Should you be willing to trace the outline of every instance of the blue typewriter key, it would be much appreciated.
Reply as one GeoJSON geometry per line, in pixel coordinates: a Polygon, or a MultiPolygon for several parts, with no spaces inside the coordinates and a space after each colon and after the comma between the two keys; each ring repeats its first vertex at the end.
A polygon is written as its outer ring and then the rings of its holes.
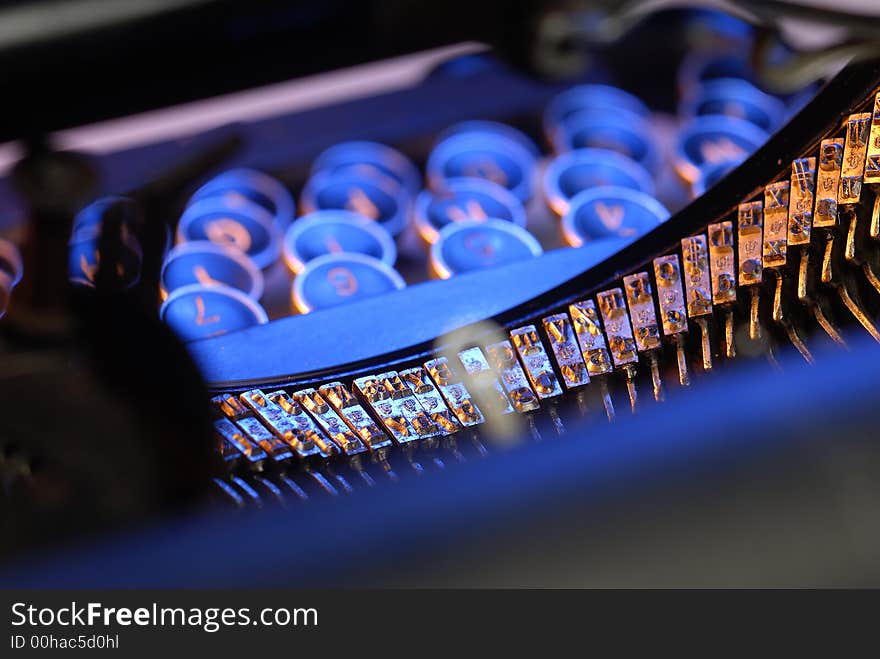
{"type": "Polygon", "coordinates": [[[541,152],[536,143],[523,132],[509,125],[499,122],[488,120],[467,120],[452,125],[441,132],[436,141],[437,144],[454,135],[465,134],[494,134],[517,143],[528,151],[536,158],[540,158],[541,152]]]}
{"type": "MultiPolygon", "coordinates": [[[[107,196],[96,200],[84,208],[75,216],[71,234],[71,242],[96,239],[100,234],[102,224],[106,214],[111,207],[118,205],[127,205],[126,211],[132,211],[134,202],[128,198],[120,196],[107,196]]],[[[130,214],[126,217],[133,218],[134,214],[130,214]]],[[[135,229],[129,225],[128,230],[135,229]]]]}
{"type": "Polygon", "coordinates": [[[249,256],[258,268],[264,269],[276,261],[280,253],[280,233],[270,214],[261,206],[242,198],[234,198],[216,197],[196,201],[185,210],[178,224],[177,233],[177,242],[186,242],[208,240],[217,244],[237,249],[249,256]]]}
{"type": "Polygon", "coordinates": [[[392,268],[378,259],[361,254],[348,254],[342,253],[321,256],[309,262],[306,266],[294,279],[291,295],[294,308],[303,313],[348,303],[404,288],[405,283],[402,277],[392,268]]]}
{"type": "Polygon", "coordinates": [[[255,300],[262,296],[264,284],[262,272],[245,254],[238,250],[208,241],[194,241],[180,244],[173,248],[167,256],[161,270],[160,281],[163,292],[167,295],[180,288],[190,285],[215,286],[219,285],[231,287],[241,291],[255,300]]]}
{"type": "Polygon", "coordinates": [[[644,119],[648,117],[650,112],[647,106],[637,97],[619,88],[607,85],[595,84],[577,85],[557,95],[548,103],[543,114],[543,123],[546,136],[550,138],[557,128],[572,115],[585,110],[592,110],[604,113],[623,111],[634,114],[644,119]]]}
{"type": "Polygon", "coordinates": [[[562,229],[565,240],[569,245],[577,247],[589,241],[613,238],[635,239],[651,230],[669,218],[669,211],[653,197],[632,189],[615,187],[590,188],[578,194],[571,200],[569,209],[562,219],[562,229]]]}
{"type": "Polygon", "coordinates": [[[506,188],[487,180],[472,178],[455,178],[446,180],[444,189],[437,191],[423,190],[417,198],[414,209],[414,222],[419,233],[427,243],[432,244],[437,240],[440,231],[448,224],[470,220],[479,221],[491,218],[510,222],[521,227],[526,226],[526,212],[521,202],[506,188]]]}
{"type": "Polygon", "coordinates": [[[320,153],[311,166],[311,176],[326,171],[332,172],[342,169],[354,168],[355,173],[368,177],[376,175],[390,177],[404,187],[411,197],[421,189],[421,177],[417,168],[404,154],[384,144],[366,141],[351,141],[337,144],[320,153]]]}
{"type": "Polygon", "coordinates": [[[742,162],[744,158],[734,158],[717,163],[713,163],[705,165],[701,168],[699,178],[692,185],[692,189],[694,197],[698,197],[703,194],[742,162]]]}
{"type": "Polygon", "coordinates": [[[430,263],[433,271],[439,278],[446,279],[461,273],[489,268],[540,256],[543,252],[540,244],[528,231],[509,222],[490,219],[482,222],[468,221],[447,225],[440,233],[437,241],[430,248],[430,263]]]}
{"type": "Polygon", "coordinates": [[[583,148],[599,148],[618,152],[634,160],[650,172],[654,172],[659,164],[659,155],[648,123],[633,114],[623,111],[612,113],[593,110],[583,110],[568,117],[553,133],[551,139],[555,150],[560,153],[583,148]]]}
{"type": "Polygon", "coordinates": [[[694,51],[685,57],[679,69],[678,76],[679,93],[684,99],[701,85],[713,80],[724,79],[738,79],[754,83],[754,74],[745,55],[732,52],[719,52],[694,51]]]}
{"type": "Polygon", "coordinates": [[[296,210],[294,199],[286,187],[273,177],[256,170],[241,168],[226,171],[210,180],[195,192],[189,203],[208,198],[229,196],[233,202],[236,195],[240,195],[246,199],[259,205],[271,214],[280,231],[284,231],[294,219],[296,210]]]}
{"type": "Polygon", "coordinates": [[[353,212],[342,210],[320,210],[309,214],[295,221],[285,234],[282,247],[285,260],[291,271],[295,273],[301,272],[307,263],[323,255],[341,253],[358,253],[373,257],[390,266],[394,264],[397,254],[396,246],[390,234],[376,222],[353,212]]]}
{"type": "Polygon", "coordinates": [[[745,120],[719,116],[704,116],[694,118],[681,129],[677,139],[675,169],[684,180],[692,184],[699,179],[701,168],[708,165],[730,160],[743,158],[759,148],[769,137],[766,133],[745,120]]]}
{"type": "Polygon", "coordinates": [[[746,120],[764,131],[771,132],[786,118],[786,108],[782,101],[761,91],[745,80],[737,79],[718,79],[704,83],[691,92],[682,104],[679,112],[684,116],[689,117],[709,115],[721,115],[746,120]]]}
{"type": "Polygon", "coordinates": [[[449,179],[465,177],[489,180],[507,189],[523,202],[532,197],[532,180],[536,165],[536,157],[516,141],[491,133],[462,133],[450,137],[437,144],[430,154],[427,165],[427,173],[430,185],[434,190],[442,190],[449,179]]]}
{"type": "Polygon", "coordinates": [[[171,293],[160,308],[160,319],[170,326],[183,341],[190,341],[212,337],[268,322],[268,317],[262,307],[250,297],[238,290],[227,286],[204,286],[197,284],[182,287],[171,293]]]}
{"type": "Polygon", "coordinates": [[[94,201],[78,213],[74,220],[71,238],[68,244],[68,277],[72,283],[79,286],[94,287],[100,261],[98,243],[103,225],[108,213],[112,208],[125,214],[120,229],[120,235],[122,243],[119,247],[119,261],[115,275],[123,287],[131,287],[139,280],[142,261],[142,251],[129,220],[134,220],[134,202],[128,198],[117,196],[107,196],[94,201]]]}
{"type": "MultiPolygon", "coordinates": [[[[72,283],[79,286],[94,287],[101,260],[97,238],[72,240],[68,245],[68,277],[72,283]]],[[[120,247],[116,275],[123,286],[127,288],[133,286],[139,281],[142,262],[142,251],[133,237],[129,236],[128,240],[120,247]]]]}
{"type": "Polygon", "coordinates": [[[326,170],[315,174],[306,184],[301,196],[301,204],[305,215],[320,210],[347,210],[366,217],[376,222],[393,236],[399,234],[405,227],[410,204],[409,194],[391,177],[379,174],[366,176],[355,167],[349,166],[332,171],[326,170]]]}
{"type": "Polygon", "coordinates": [[[549,206],[560,216],[566,214],[571,199],[581,191],[602,186],[613,186],[629,188],[640,191],[650,196],[654,196],[654,185],[651,176],[643,167],[633,160],[619,153],[605,149],[577,149],[555,157],[545,170],[543,182],[545,195],[549,206]]]}

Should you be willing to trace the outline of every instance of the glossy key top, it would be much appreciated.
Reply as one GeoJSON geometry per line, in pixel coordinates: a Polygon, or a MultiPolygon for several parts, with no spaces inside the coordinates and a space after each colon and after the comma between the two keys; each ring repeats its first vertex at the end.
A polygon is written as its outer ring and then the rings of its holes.
{"type": "Polygon", "coordinates": [[[182,287],[195,284],[206,286],[224,285],[237,289],[256,300],[262,296],[264,285],[262,272],[256,266],[245,254],[235,249],[207,241],[196,241],[179,244],[169,252],[162,267],[160,279],[163,293],[167,295],[182,287]]]}
{"type": "Polygon", "coordinates": [[[95,287],[100,264],[113,255],[102,254],[100,244],[104,240],[108,241],[106,246],[115,250],[115,264],[106,272],[105,285],[121,288],[131,287],[139,281],[143,257],[142,248],[137,236],[141,220],[138,207],[131,199],[119,196],[108,196],[96,200],[80,211],[75,217],[68,247],[68,275],[71,282],[78,286],[95,287]],[[112,234],[102,238],[105,232],[112,234]]]}
{"type": "Polygon", "coordinates": [[[430,262],[433,273],[440,278],[447,279],[457,274],[493,267],[539,256],[542,252],[542,248],[536,239],[524,229],[508,222],[490,219],[482,222],[468,221],[449,225],[440,232],[438,240],[432,246],[430,252],[430,262]]]}
{"type": "Polygon", "coordinates": [[[260,305],[241,291],[225,286],[214,286],[190,285],[178,289],[171,293],[160,308],[160,318],[172,328],[182,340],[189,341],[222,335],[228,332],[242,329],[267,322],[267,315],[260,305]]]}
{"type": "Polygon", "coordinates": [[[431,188],[442,191],[449,179],[464,177],[487,179],[507,189],[522,201],[528,200],[533,194],[532,179],[536,164],[536,158],[531,152],[516,141],[496,133],[462,133],[448,137],[437,144],[430,154],[427,165],[427,174],[431,188]]]}
{"type": "Polygon", "coordinates": [[[700,116],[692,120],[680,131],[676,145],[675,170],[686,181],[692,183],[699,179],[701,170],[705,166],[730,160],[741,159],[750,154],[763,144],[769,135],[745,120],[721,116],[700,116]]]}
{"type": "Polygon", "coordinates": [[[688,93],[681,105],[679,112],[682,116],[688,117],[720,115],[744,120],[769,133],[774,131],[786,117],[786,108],[782,101],[761,91],[745,79],[723,78],[705,82],[688,93]]]}
{"type": "Polygon", "coordinates": [[[177,241],[181,243],[186,242],[208,240],[214,243],[236,249],[248,255],[257,267],[264,269],[276,261],[280,253],[280,232],[272,217],[264,208],[242,197],[216,197],[203,199],[193,203],[184,212],[177,227],[177,241]]]}
{"type": "Polygon", "coordinates": [[[691,185],[692,192],[694,197],[699,197],[739,165],[744,160],[745,156],[728,159],[714,163],[706,163],[700,168],[698,177],[691,185]]]}
{"type": "MultiPolygon", "coordinates": [[[[131,200],[121,196],[105,196],[94,201],[78,212],[74,219],[71,235],[71,242],[97,239],[100,234],[102,225],[108,212],[113,208],[119,205],[132,204],[131,200]]],[[[131,231],[135,227],[129,227],[131,231]]]]}
{"type": "Polygon", "coordinates": [[[533,140],[521,131],[507,124],[495,121],[485,120],[467,120],[452,125],[441,132],[437,139],[438,143],[453,135],[466,134],[496,134],[508,140],[516,142],[538,159],[541,155],[540,150],[533,140]]]}
{"type": "Polygon", "coordinates": [[[625,111],[611,112],[592,109],[587,109],[575,113],[566,118],[549,136],[555,151],[559,153],[585,148],[603,148],[620,153],[636,161],[650,172],[654,172],[660,164],[660,157],[649,123],[637,115],[625,111]]]}
{"type": "Polygon", "coordinates": [[[257,204],[271,214],[274,222],[280,231],[284,231],[294,218],[296,209],[292,195],[280,181],[260,171],[244,168],[227,170],[210,180],[195,192],[191,198],[190,203],[209,198],[223,198],[229,204],[234,205],[236,200],[243,198],[257,204]]]}
{"type": "Polygon", "coordinates": [[[449,224],[465,221],[483,221],[489,219],[503,220],[524,228],[526,222],[526,211],[519,199],[505,188],[491,181],[473,178],[457,178],[445,181],[444,188],[438,191],[424,190],[417,197],[413,213],[415,225],[421,237],[430,244],[436,242],[440,231],[449,224]]]}
{"type": "Polygon", "coordinates": [[[633,189],[654,196],[654,186],[651,176],[646,169],[630,158],[611,150],[583,148],[562,154],[554,158],[546,168],[543,179],[543,189],[548,204],[560,217],[567,212],[571,199],[578,193],[588,189],[603,186],[615,186],[633,189]]]}
{"type": "MultiPolygon", "coordinates": [[[[102,258],[97,239],[82,239],[68,244],[68,275],[71,282],[77,286],[94,287],[97,281],[97,277],[102,258]]],[[[141,249],[134,237],[129,235],[118,248],[118,258],[112,275],[114,279],[121,287],[126,288],[133,286],[139,281],[143,256],[141,249]]]]}
{"type": "Polygon", "coordinates": [[[649,117],[649,109],[639,98],[622,89],[608,85],[592,84],[576,86],[559,94],[552,99],[545,109],[543,117],[545,135],[550,138],[559,126],[571,116],[580,111],[589,110],[610,113],[622,111],[644,118],[649,117]]]}
{"type": "Polygon", "coordinates": [[[715,80],[743,80],[751,82],[755,76],[754,72],[749,63],[748,54],[743,50],[739,52],[719,52],[710,50],[696,50],[685,56],[679,68],[678,75],[678,85],[681,96],[685,98],[701,86],[715,80]]]}
{"type": "Polygon", "coordinates": [[[411,199],[410,193],[395,179],[380,172],[366,173],[357,166],[352,165],[331,170],[320,171],[311,177],[304,187],[301,197],[301,206],[304,213],[309,214],[319,210],[347,210],[364,216],[376,222],[393,236],[399,234],[406,225],[411,199]]]}
{"type": "Polygon", "coordinates": [[[286,233],[282,245],[283,255],[288,266],[293,273],[300,273],[310,261],[327,254],[352,253],[363,254],[377,259],[390,266],[394,264],[397,254],[396,246],[392,237],[381,225],[368,218],[353,212],[338,209],[316,211],[296,220],[286,233]]]}
{"type": "Polygon", "coordinates": [[[591,241],[612,238],[622,238],[632,240],[646,233],[670,217],[668,210],[654,198],[641,192],[625,188],[609,186],[586,190],[576,195],[572,200],[568,212],[562,217],[562,232],[567,244],[577,247],[591,241]]]}
{"type": "Polygon", "coordinates": [[[368,178],[372,176],[391,177],[407,191],[410,196],[415,195],[421,187],[421,177],[418,170],[408,157],[391,147],[380,143],[365,141],[350,141],[337,144],[327,149],[317,156],[312,165],[311,174],[315,175],[321,172],[336,172],[346,170],[368,178]]]}
{"type": "Polygon", "coordinates": [[[405,283],[401,276],[392,268],[378,259],[361,254],[340,253],[321,256],[309,262],[294,280],[291,294],[293,307],[302,313],[349,303],[357,300],[382,294],[405,287],[405,283]]]}

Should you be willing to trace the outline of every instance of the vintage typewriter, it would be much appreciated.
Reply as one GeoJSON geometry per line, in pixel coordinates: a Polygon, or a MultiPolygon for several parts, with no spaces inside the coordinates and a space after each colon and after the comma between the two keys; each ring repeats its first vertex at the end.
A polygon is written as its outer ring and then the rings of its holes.
{"type": "Polygon", "coordinates": [[[869,6],[848,13],[803,3],[735,2],[723,14],[710,3],[484,3],[265,3],[185,2],[167,8],[120,2],[119,15],[86,16],[71,34],[26,35],[27,18],[45,9],[39,1],[2,10],[25,31],[0,54],[13,63],[6,91],[20,90],[41,69],[44,77],[3,123],[7,174],[0,188],[0,297],[2,348],[3,581],[21,585],[451,585],[752,585],[877,584],[879,539],[876,416],[880,298],[880,39],[869,6]],[[128,76],[82,70],[117,46],[128,76]],[[847,40],[804,47],[822,23],[839,25],[847,40]]]}

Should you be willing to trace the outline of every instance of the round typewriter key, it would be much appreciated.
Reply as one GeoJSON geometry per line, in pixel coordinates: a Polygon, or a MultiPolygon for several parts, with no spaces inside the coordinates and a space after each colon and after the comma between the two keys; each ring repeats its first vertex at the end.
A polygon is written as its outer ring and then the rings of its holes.
{"type": "Polygon", "coordinates": [[[120,240],[118,260],[114,274],[118,285],[125,288],[131,287],[139,281],[142,262],[142,249],[134,233],[133,224],[137,217],[134,202],[126,197],[116,196],[108,196],[96,200],[80,211],[74,219],[71,238],[68,244],[68,276],[71,283],[77,286],[94,287],[101,259],[101,255],[98,246],[103,226],[108,214],[112,209],[121,213],[120,240]]]}
{"type": "Polygon", "coordinates": [[[761,146],[768,137],[766,133],[745,120],[719,116],[702,116],[694,119],[682,128],[677,140],[675,169],[685,181],[692,183],[699,179],[701,168],[708,165],[745,157],[761,146]]]}
{"type": "Polygon", "coordinates": [[[549,139],[560,125],[573,115],[584,110],[594,110],[601,114],[623,111],[636,115],[641,118],[647,118],[650,112],[647,106],[637,97],[621,89],[609,85],[593,84],[585,84],[576,86],[557,95],[546,106],[543,116],[544,130],[549,139]]]}
{"type": "Polygon", "coordinates": [[[532,197],[532,179],[537,159],[525,148],[515,141],[497,134],[487,133],[462,133],[449,137],[437,144],[430,154],[427,165],[427,173],[431,188],[442,191],[449,179],[465,177],[489,180],[507,189],[523,202],[532,197]]]}
{"type": "Polygon", "coordinates": [[[735,52],[699,51],[693,51],[684,58],[678,72],[679,93],[684,98],[709,81],[721,79],[737,79],[754,82],[754,74],[746,56],[735,52]]]}
{"type": "Polygon", "coordinates": [[[555,157],[545,170],[543,182],[545,196],[550,207],[561,216],[567,212],[571,199],[581,191],[602,186],[614,186],[628,188],[640,191],[650,196],[654,195],[654,185],[650,174],[640,165],[631,159],[619,153],[605,149],[577,149],[555,157]]]}
{"type": "Polygon", "coordinates": [[[521,227],[526,226],[526,212],[521,202],[511,192],[499,185],[487,180],[472,178],[447,179],[444,189],[435,192],[427,190],[422,191],[417,198],[414,209],[414,222],[422,238],[430,244],[436,242],[440,231],[448,224],[470,220],[475,221],[482,221],[490,218],[510,222],[521,227]]]}
{"type": "Polygon", "coordinates": [[[97,238],[106,213],[114,204],[128,202],[127,198],[119,196],[108,196],[96,200],[81,210],[74,218],[71,236],[71,241],[87,240],[97,238]]]}
{"type": "Polygon", "coordinates": [[[104,222],[111,209],[116,211],[123,224],[122,231],[123,240],[139,249],[137,242],[136,234],[142,217],[133,199],[121,196],[105,196],[94,201],[84,208],[75,216],[72,229],[70,243],[98,239],[104,222]]]}
{"type": "Polygon", "coordinates": [[[173,329],[182,340],[189,341],[217,336],[233,331],[268,322],[268,318],[262,307],[252,299],[237,289],[225,286],[204,286],[197,284],[179,288],[171,293],[160,308],[160,318],[173,329]]]}
{"type": "MultiPolygon", "coordinates": [[[[68,277],[72,284],[79,286],[94,287],[101,260],[101,255],[97,238],[72,240],[68,245],[68,277]]],[[[119,248],[119,257],[114,275],[117,279],[119,285],[125,288],[131,287],[139,281],[142,262],[142,252],[140,247],[130,235],[119,248]]]]}
{"type": "Polygon", "coordinates": [[[742,162],[744,158],[735,158],[705,165],[700,170],[700,174],[698,178],[692,185],[692,190],[695,197],[699,197],[708,189],[714,185],[728,173],[737,167],[742,162]]]}
{"type": "Polygon", "coordinates": [[[358,253],[373,257],[390,266],[395,262],[397,253],[396,246],[390,234],[376,222],[353,212],[342,210],[320,210],[307,215],[295,221],[285,234],[282,246],[285,261],[293,273],[301,272],[307,263],[323,255],[341,253],[358,253]]]}
{"type": "Polygon", "coordinates": [[[577,247],[589,241],[616,238],[634,239],[648,232],[669,218],[669,211],[653,197],[632,189],[609,186],[589,189],[577,194],[571,201],[569,209],[562,219],[563,236],[568,244],[577,247]]]}
{"type": "Polygon", "coordinates": [[[659,161],[659,155],[648,124],[636,115],[623,111],[613,113],[588,109],[571,115],[552,133],[551,138],[554,148],[558,153],[585,148],[599,148],[614,151],[627,156],[641,165],[650,172],[656,171],[659,161]]]}
{"type": "Polygon", "coordinates": [[[177,234],[177,242],[186,242],[208,240],[217,244],[237,249],[249,256],[257,267],[264,269],[276,261],[280,252],[280,233],[270,214],[262,207],[244,198],[237,198],[216,197],[196,201],[185,210],[178,225],[177,234]]]}
{"type": "Polygon", "coordinates": [[[307,313],[315,310],[344,304],[406,287],[403,278],[392,268],[378,259],[361,254],[342,254],[327,254],[310,261],[294,280],[291,293],[293,306],[302,313],[307,313]]]}
{"type": "Polygon", "coordinates": [[[396,180],[388,176],[377,174],[366,176],[355,167],[350,166],[331,171],[322,171],[313,176],[307,183],[302,193],[301,204],[306,214],[321,210],[347,210],[368,218],[376,222],[393,236],[399,234],[405,226],[410,203],[407,191],[399,185],[396,180]]]}
{"type": "Polygon", "coordinates": [[[218,197],[227,199],[227,203],[234,205],[236,195],[240,196],[259,205],[271,214],[280,231],[284,231],[293,220],[296,210],[294,200],[289,191],[275,178],[256,170],[241,168],[226,171],[212,179],[196,191],[190,200],[190,204],[199,200],[218,197]]]}
{"type": "Polygon", "coordinates": [[[504,123],[488,120],[467,120],[452,125],[441,132],[436,141],[437,144],[454,135],[465,134],[493,134],[518,143],[536,158],[540,158],[541,154],[540,150],[533,140],[520,130],[504,123]]]}
{"type": "Polygon", "coordinates": [[[440,278],[447,279],[457,274],[488,268],[540,256],[543,251],[538,241],[526,230],[511,223],[499,220],[490,219],[482,222],[467,221],[448,225],[440,232],[438,239],[430,248],[430,261],[432,270],[440,278]]]}
{"type": "Polygon", "coordinates": [[[262,296],[264,284],[262,273],[245,254],[236,249],[206,241],[196,241],[177,245],[167,256],[161,270],[160,280],[163,293],[168,294],[185,286],[199,284],[203,286],[228,286],[241,291],[253,299],[258,299],[262,296]]]}
{"type": "Polygon", "coordinates": [[[720,115],[746,120],[764,131],[772,132],[786,117],[786,107],[781,101],[761,91],[745,80],[737,79],[716,79],[704,83],[691,92],[682,104],[679,113],[686,117],[720,115]]]}
{"type": "Polygon", "coordinates": [[[352,170],[357,174],[366,177],[377,175],[381,177],[390,177],[404,187],[410,196],[414,196],[421,187],[421,177],[417,168],[404,154],[384,144],[366,141],[351,141],[337,144],[325,150],[314,161],[311,170],[312,176],[325,171],[333,172],[341,169],[352,170]]]}

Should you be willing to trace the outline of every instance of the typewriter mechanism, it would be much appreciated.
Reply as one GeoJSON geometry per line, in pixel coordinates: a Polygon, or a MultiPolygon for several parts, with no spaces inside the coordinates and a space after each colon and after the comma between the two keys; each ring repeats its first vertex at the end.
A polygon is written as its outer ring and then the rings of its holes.
{"type": "MultiPolygon", "coordinates": [[[[717,574],[640,572],[608,546],[575,552],[583,537],[617,528],[606,519],[654,500],[649,479],[620,465],[678,461],[674,488],[703,472],[686,458],[698,447],[762,455],[773,447],[779,491],[753,501],[741,493],[762,479],[741,467],[728,498],[763,514],[796,489],[825,502],[811,477],[793,486],[803,456],[822,453],[810,437],[842,434],[833,463],[846,462],[845,484],[863,483],[858,504],[815,518],[830,538],[843,516],[853,536],[829,547],[863,556],[877,549],[878,453],[872,435],[880,309],[880,67],[869,36],[851,40],[836,66],[820,66],[780,29],[779,14],[743,1],[733,16],[709,9],[677,9],[647,14],[535,2],[515,47],[494,34],[467,42],[96,124],[27,139],[0,189],[0,302],[3,358],[0,463],[5,498],[1,554],[10,583],[84,582],[103,574],[108,583],[152,582],[156,574],[126,572],[140,560],[161,561],[170,536],[228,558],[251,542],[278,564],[282,583],[524,584],[725,583],[717,574]],[[503,551],[483,537],[461,571],[435,561],[439,539],[471,538],[486,520],[504,521],[503,551]],[[580,578],[534,567],[532,540],[539,534],[567,565],[599,558],[580,578]],[[579,513],[607,497],[606,481],[631,495],[582,527],[579,513]],[[366,579],[357,570],[375,549],[384,554],[366,579]],[[92,543],[97,549],[66,556],[71,541],[92,543]],[[126,539],[121,550],[101,545],[112,532],[126,539]],[[560,516],[554,531],[528,531],[560,516]]],[[[818,583],[835,549],[792,568],[777,583],[818,583]]],[[[831,582],[877,582],[877,566],[854,558],[831,582]]],[[[224,560],[205,558],[204,577],[167,570],[165,583],[212,583],[224,560]]],[[[686,539],[715,526],[688,519],[686,539]]],[[[757,567],[740,582],[763,584],[757,567]]],[[[707,501],[723,490],[702,483],[707,501]]]]}

